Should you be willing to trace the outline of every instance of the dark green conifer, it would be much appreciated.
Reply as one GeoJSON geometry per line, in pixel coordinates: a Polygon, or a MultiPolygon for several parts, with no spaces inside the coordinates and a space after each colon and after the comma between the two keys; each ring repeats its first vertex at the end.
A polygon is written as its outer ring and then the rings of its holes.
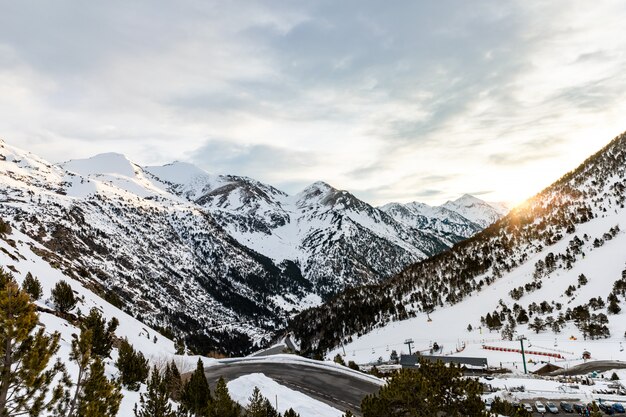
{"type": "Polygon", "coordinates": [[[89,367],[88,377],[85,382],[79,403],[77,417],[116,417],[120,404],[123,397],[120,386],[117,382],[109,380],[104,373],[104,365],[100,357],[95,356],[89,367]]]}
{"type": "Polygon", "coordinates": [[[266,417],[266,410],[265,403],[266,399],[262,396],[260,391],[258,387],[255,387],[251,396],[248,402],[248,406],[246,408],[246,417],[266,417]]]}
{"type": "Polygon", "coordinates": [[[362,410],[364,417],[397,417],[411,415],[429,416],[446,415],[454,416],[469,415],[476,417],[486,417],[485,408],[480,396],[482,391],[479,382],[464,378],[460,367],[452,365],[448,366],[440,361],[433,363],[426,361],[421,361],[418,370],[404,369],[393,375],[388,384],[382,387],[379,393],[368,396],[362,401],[362,410]],[[419,414],[412,414],[415,410],[419,410],[419,414]]]}
{"type": "Polygon", "coordinates": [[[52,298],[57,310],[63,313],[67,313],[75,307],[77,302],[72,289],[70,285],[66,281],[62,280],[57,282],[55,286],[52,290],[52,298]]]}
{"type": "Polygon", "coordinates": [[[195,416],[202,416],[206,413],[212,401],[209,385],[204,372],[204,367],[201,359],[199,359],[195,370],[192,374],[190,378],[184,386],[181,398],[181,403],[188,412],[195,416]]]}
{"type": "Polygon", "coordinates": [[[42,295],[42,287],[40,281],[29,272],[28,272],[22,284],[23,290],[27,292],[30,296],[33,301],[39,300],[42,295]]]}
{"type": "Polygon", "coordinates": [[[60,336],[58,332],[46,336],[43,328],[35,331],[38,321],[38,315],[29,295],[19,287],[11,275],[0,268],[0,417],[30,414],[34,416],[50,410],[62,399],[63,386],[59,385],[50,394],[50,388],[56,376],[64,371],[63,365],[59,363],[49,366],[51,359],[58,349],[60,336]]]}
{"type": "Polygon", "coordinates": [[[168,396],[166,381],[155,366],[148,381],[147,390],[147,394],[140,394],[140,409],[135,405],[134,413],[135,417],[175,417],[176,413],[172,411],[168,396]]]}
{"type": "Polygon", "coordinates": [[[240,414],[240,408],[238,404],[231,399],[225,380],[221,377],[217,383],[214,395],[214,400],[212,406],[213,416],[218,417],[238,417],[240,414]]]}
{"type": "Polygon", "coordinates": [[[115,318],[113,318],[108,322],[96,308],[92,308],[87,316],[83,320],[81,324],[81,328],[90,330],[92,334],[92,353],[103,358],[110,358],[110,353],[113,346],[115,336],[115,332],[120,322],[115,318]]]}
{"type": "Polygon", "coordinates": [[[167,389],[168,394],[171,399],[175,401],[179,401],[181,396],[182,386],[183,388],[182,379],[179,370],[173,359],[171,362],[167,364],[164,373],[164,378],[167,389]]]}
{"type": "Polygon", "coordinates": [[[136,351],[127,339],[122,339],[118,352],[119,356],[116,362],[116,366],[120,372],[120,380],[123,386],[124,386],[131,390],[137,391],[139,388],[141,383],[145,382],[148,376],[149,372],[148,360],[144,357],[143,353],[136,351]]]}

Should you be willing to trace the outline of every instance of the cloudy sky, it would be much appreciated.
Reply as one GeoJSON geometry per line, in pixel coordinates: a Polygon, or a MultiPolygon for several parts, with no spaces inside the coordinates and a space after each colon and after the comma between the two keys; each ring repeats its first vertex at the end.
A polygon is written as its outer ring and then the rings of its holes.
{"type": "Polygon", "coordinates": [[[539,191],[626,129],[626,2],[598,0],[536,1],[396,0],[392,2],[364,0],[266,1],[57,1],[0,0],[0,138],[56,162],[111,151],[121,152],[137,163],[151,165],[177,160],[192,162],[211,172],[248,175],[293,193],[316,180],[324,180],[372,203],[417,200],[436,204],[469,192],[488,200],[519,201],[539,191]]]}

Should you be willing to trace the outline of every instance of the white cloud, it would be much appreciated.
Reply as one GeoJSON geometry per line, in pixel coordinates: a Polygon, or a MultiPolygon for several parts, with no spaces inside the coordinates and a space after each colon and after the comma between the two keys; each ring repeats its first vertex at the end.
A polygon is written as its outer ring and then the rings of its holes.
{"type": "Polygon", "coordinates": [[[104,151],[121,151],[141,164],[164,163],[174,159],[192,160],[212,171],[249,175],[295,192],[302,184],[320,179],[350,190],[374,203],[417,199],[437,203],[465,192],[489,191],[483,197],[496,200],[515,200],[529,196],[571,168],[623,130],[626,101],[626,39],[621,35],[626,6],[607,0],[596,1],[591,9],[579,0],[565,6],[551,2],[447,1],[432,3],[404,1],[383,5],[374,1],[319,2],[245,1],[223,2],[129,2],[84,3],[68,0],[60,2],[4,2],[0,27],[0,137],[57,161],[104,151]]]}

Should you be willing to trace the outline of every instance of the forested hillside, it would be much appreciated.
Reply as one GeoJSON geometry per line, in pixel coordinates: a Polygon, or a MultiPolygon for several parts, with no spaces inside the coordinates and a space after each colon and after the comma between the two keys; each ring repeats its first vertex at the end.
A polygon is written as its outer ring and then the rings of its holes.
{"type": "MultiPolygon", "coordinates": [[[[478,291],[484,290],[498,280],[532,261],[533,267],[526,285],[509,289],[517,296],[539,289],[543,279],[552,279],[560,271],[567,271],[592,251],[602,251],[604,243],[622,232],[619,223],[623,217],[626,182],[626,134],[622,134],[574,170],[482,232],[456,245],[450,250],[413,265],[391,279],[379,285],[364,286],[348,290],[322,306],[304,311],[291,322],[291,327],[306,351],[324,351],[390,322],[410,318],[421,312],[430,312],[443,306],[456,304],[478,291]],[[557,252],[551,250],[552,246],[565,247],[557,252]],[[585,233],[576,233],[584,223],[585,233]],[[540,259],[534,259],[536,254],[541,254],[540,259]]],[[[614,261],[621,267],[626,260],[625,255],[614,261]]],[[[468,322],[477,318],[467,317],[468,322]]],[[[605,278],[616,280],[622,277],[605,278]]]]}

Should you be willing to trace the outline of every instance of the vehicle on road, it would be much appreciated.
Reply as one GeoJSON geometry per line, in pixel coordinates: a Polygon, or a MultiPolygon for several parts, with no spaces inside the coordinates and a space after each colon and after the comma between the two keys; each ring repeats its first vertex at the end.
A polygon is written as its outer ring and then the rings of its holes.
{"type": "Polygon", "coordinates": [[[615,413],[615,411],[612,406],[605,403],[602,403],[598,405],[600,410],[603,412],[608,415],[614,415],[615,413]]]}
{"type": "Polygon", "coordinates": [[[487,398],[485,401],[485,405],[486,411],[491,411],[492,404],[494,401],[494,399],[492,398],[487,398]]]}
{"type": "Polygon", "coordinates": [[[566,413],[574,413],[574,409],[573,405],[567,402],[561,402],[560,405],[561,409],[566,413]]]}
{"type": "Polygon", "coordinates": [[[522,405],[525,411],[532,413],[533,412],[533,408],[531,404],[525,403],[522,404],[522,405]]]}
{"type": "Polygon", "coordinates": [[[618,413],[622,414],[626,412],[626,411],[624,407],[621,403],[615,402],[617,403],[613,403],[612,406],[615,412],[618,413]]]}
{"type": "Polygon", "coordinates": [[[545,413],[546,411],[546,409],[543,403],[539,401],[536,401],[535,404],[536,411],[540,413],[545,413]]]}
{"type": "Polygon", "coordinates": [[[576,413],[581,414],[582,414],[583,411],[587,409],[586,408],[583,404],[579,403],[577,403],[573,405],[573,407],[576,413]]]}
{"type": "Polygon", "coordinates": [[[552,403],[553,402],[549,402],[546,404],[546,408],[548,411],[549,412],[553,414],[558,414],[559,412],[558,408],[557,408],[556,404],[552,403]]]}

